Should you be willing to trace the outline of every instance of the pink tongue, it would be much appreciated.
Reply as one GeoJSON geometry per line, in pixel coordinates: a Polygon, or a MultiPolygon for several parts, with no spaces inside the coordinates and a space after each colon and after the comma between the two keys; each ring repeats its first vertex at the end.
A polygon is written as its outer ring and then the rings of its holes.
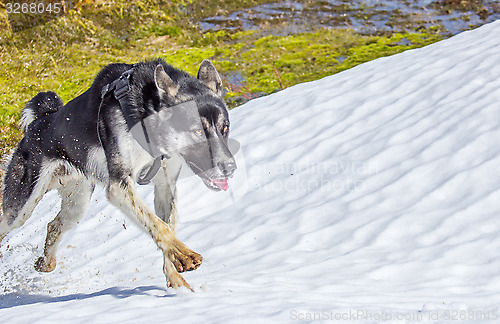
{"type": "Polygon", "coordinates": [[[227,182],[227,178],[223,179],[219,179],[217,180],[211,179],[212,183],[214,184],[221,189],[225,191],[227,191],[227,190],[229,186],[227,182]]]}

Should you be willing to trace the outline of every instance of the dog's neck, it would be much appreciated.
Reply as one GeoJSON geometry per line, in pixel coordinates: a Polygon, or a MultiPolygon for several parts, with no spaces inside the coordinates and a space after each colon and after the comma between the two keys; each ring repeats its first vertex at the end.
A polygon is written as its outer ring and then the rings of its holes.
{"type": "MultiPolygon", "coordinates": [[[[141,125],[142,133],[132,132],[132,128],[138,123],[133,117],[131,104],[129,96],[130,83],[129,80],[135,66],[135,64],[132,68],[122,73],[119,78],[108,84],[103,87],[101,93],[101,102],[99,107],[98,118],[105,98],[108,94],[113,93],[114,97],[118,100],[120,106],[129,130],[134,138],[141,146],[145,150],[155,159],[153,163],[146,172],[143,172],[141,176],[137,179],[137,183],[142,185],[149,184],[152,179],[157,173],[161,165],[161,160],[170,157],[165,154],[159,155],[155,154],[151,142],[148,132],[143,120],[140,121],[141,125]]],[[[99,136],[99,129],[97,129],[98,134],[99,136]]]]}

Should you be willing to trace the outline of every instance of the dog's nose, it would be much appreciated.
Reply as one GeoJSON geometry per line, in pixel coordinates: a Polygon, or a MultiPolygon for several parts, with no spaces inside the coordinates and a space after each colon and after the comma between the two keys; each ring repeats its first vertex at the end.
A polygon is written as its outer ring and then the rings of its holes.
{"type": "Polygon", "coordinates": [[[234,160],[230,160],[230,161],[218,163],[218,166],[222,173],[224,177],[231,177],[234,173],[237,168],[236,163],[234,160]]]}

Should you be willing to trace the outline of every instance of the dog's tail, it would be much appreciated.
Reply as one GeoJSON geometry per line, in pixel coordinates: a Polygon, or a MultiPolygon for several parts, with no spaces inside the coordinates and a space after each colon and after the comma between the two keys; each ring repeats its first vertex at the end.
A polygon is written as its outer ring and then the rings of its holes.
{"type": "Polygon", "coordinates": [[[29,125],[35,120],[53,113],[57,112],[64,104],[61,98],[54,92],[50,91],[46,92],[40,92],[27,103],[22,112],[21,125],[24,131],[27,131],[29,125]]]}

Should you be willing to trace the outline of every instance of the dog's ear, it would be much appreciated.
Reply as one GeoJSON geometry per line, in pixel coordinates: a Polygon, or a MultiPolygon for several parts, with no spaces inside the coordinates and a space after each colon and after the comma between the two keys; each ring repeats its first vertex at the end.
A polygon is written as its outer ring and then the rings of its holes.
{"type": "Polygon", "coordinates": [[[222,82],[218,72],[214,66],[209,60],[205,59],[201,64],[197,76],[197,78],[209,88],[220,96],[222,95],[222,82]]]}
{"type": "Polygon", "coordinates": [[[164,70],[163,66],[160,64],[158,64],[155,69],[154,76],[155,83],[161,94],[161,92],[166,93],[172,97],[176,96],[178,91],[178,87],[174,82],[168,75],[164,70]]]}

